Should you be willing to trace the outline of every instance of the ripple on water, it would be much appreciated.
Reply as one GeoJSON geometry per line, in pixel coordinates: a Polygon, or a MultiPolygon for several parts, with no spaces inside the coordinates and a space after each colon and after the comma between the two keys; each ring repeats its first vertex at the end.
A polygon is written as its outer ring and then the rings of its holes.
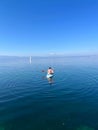
{"type": "MultiPolygon", "coordinates": [[[[43,121],[44,122],[46,123],[49,128],[49,123],[48,125],[47,120],[51,125],[51,121],[53,118],[53,122],[55,122],[57,117],[57,121],[62,121],[64,119],[67,121],[65,129],[69,128],[68,125],[72,124],[72,126],[76,125],[78,121],[86,123],[88,119],[90,123],[91,122],[96,122],[96,120],[93,121],[90,115],[92,114],[93,116],[93,111],[91,110],[95,110],[98,114],[98,102],[97,104],[98,98],[98,75],[97,77],[98,71],[95,66],[94,70],[90,68],[89,68],[87,72],[87,67],[84,65],[77,67],[74,66],[76,65],[69,65],[70,63],[72,64],[72,62],[68,62],[67,66],[64,64],[67,63],[62,61],[63,65],[59,63],[59,68],[57,65],[55,69],[56,70],[57,69],[53,78],[54,81],[52,85],[49,84],[47,79],[42,77],[46,76],[45,75],[45,74],[41,72],[39,68],[36,68],[41,65],[39,65],[30,67],[29,65],[22,67],[17,66],[15,70],[15,65],[12,69],[11,66],[9,69],[5,67],[1,73],[0,71],[0,122],[9,122],[15,124],[13,123],[17,122],[16,130],[19,126],[19,122],[21,123],[23,119],[23,124],[28,123],[26,122],[30,117],[31,122],[28,126],[32,126],[32,122],[35,127],[35,128],[39,128],[34,124],[38,124],[38,120],[39,118],[39,122],[43,121]],[[85,121],[85,112],[87,117],[85,121]],[[22,120],[18,122],[18,118],[22,120]],[[67,117],[71,119],[68,121],[67,117]]],[[[25,125],[21,127],[25,129],[25,125]]],[[[50,128],[51,130],[52,128],[52,124],[50,128]]],[[[97,120],[97,116],[95,114],[96,118],[97,120]]],[[[45,67],[47,68],[47,64],[45,67]]],[[[41,125],[43,124],[39,123],[41,125]]]]}

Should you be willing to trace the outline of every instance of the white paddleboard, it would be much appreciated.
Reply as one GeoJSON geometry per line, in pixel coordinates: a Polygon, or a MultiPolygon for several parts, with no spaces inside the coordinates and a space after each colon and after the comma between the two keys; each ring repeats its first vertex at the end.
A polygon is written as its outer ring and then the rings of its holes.
{"type": "Polygon", "coordinates": [[[46,77],[48,78],[52,78],[53,76],[53,74],[47,74],[46,77]]]}

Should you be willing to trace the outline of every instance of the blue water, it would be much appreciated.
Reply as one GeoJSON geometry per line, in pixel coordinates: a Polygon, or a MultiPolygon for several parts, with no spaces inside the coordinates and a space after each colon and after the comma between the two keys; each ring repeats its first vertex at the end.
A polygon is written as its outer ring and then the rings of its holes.
{"type": "Polygon", "coordinates": [[[98,56],[88,56],[86,57],[49,57],[51,58],[32,57],[32,62],[30,65],[28,57],[0,57],[0,130],[98,130],[98,56]],[[49,66],[54,67],[55,74],[51,82],[46,78],[46,72],[49,66]]]}

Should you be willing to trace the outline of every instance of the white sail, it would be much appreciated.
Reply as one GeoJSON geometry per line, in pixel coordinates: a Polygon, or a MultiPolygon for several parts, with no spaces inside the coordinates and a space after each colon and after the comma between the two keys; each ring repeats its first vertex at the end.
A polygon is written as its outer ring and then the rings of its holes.
{"type": "Polygon", "coordinates": [[[32,61],[31,55],[30,58],[30,65],[32,61]]]}

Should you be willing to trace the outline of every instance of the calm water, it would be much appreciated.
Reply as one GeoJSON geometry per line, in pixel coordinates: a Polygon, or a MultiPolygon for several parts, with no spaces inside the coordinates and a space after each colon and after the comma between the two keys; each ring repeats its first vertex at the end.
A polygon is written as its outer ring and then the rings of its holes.
{"type": "Polygon", "coordinates": [[[98,57],[76,57],[54,58],[32,58],[32,63],[30,64],[28,58],[8,57],[0,57],[0,130],[98,130],[98,57]],[[55,74],[53,78],[51,84],[46,78],[46,72],[42,72],[42,69],[46,71],[49,66],[53,67],[55,71],[55,74]]]}

